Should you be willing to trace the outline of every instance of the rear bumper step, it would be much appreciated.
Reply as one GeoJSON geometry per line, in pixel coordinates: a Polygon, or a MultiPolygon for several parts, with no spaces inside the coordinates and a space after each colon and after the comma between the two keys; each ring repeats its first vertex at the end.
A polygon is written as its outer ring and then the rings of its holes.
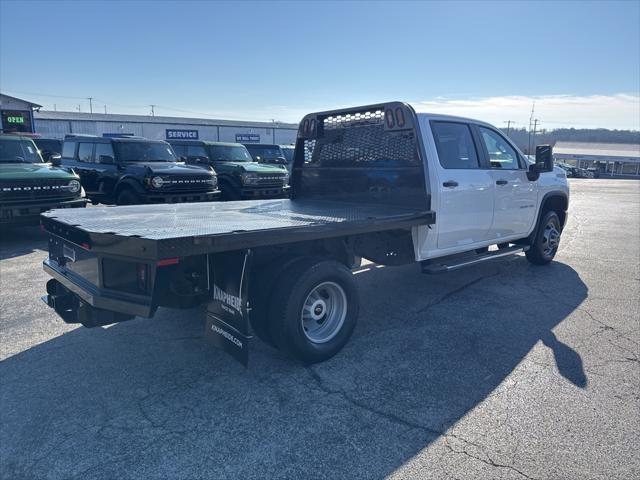
{"type": "Polygon", "coordinates": [[[517,245],[507,248],[476,255],[472,257],[468,256],[460,258],[452,258],[445,261],[438,261],[438,259],[421,262],[422,272],[428,274],[433,274],[444,273],[491,260],[519,253],[525,252],[531,248],[527,245],[517,245]]]}

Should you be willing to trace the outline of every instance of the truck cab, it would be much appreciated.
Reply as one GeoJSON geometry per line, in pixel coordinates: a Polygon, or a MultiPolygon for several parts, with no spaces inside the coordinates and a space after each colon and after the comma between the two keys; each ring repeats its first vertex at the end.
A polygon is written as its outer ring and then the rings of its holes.
{"type": "Polygon", "coordinates": [[[169,140],[176,154],[188,162],[213,167],[218,175],[218,183],[224,200],[256,199],[267,198],[283,198],[287,196],[289,189],[288,183],[289,179],[288,172],[280,166],[255,162],[244,145],[237,143],[230,143],[192,140],[169,140]]]}
{"type": "Polygon", "coordinates": [[[465,252],[471,250],[514,242],[529,237],[534,230],[540,212],[547,208],[554,208],[563,227],[568,206],[569,190],[565,172],[559,167],[553,167],[551,158],[543,171],[535,171],[544,167],[530,164],[514,143],[498,129],[484,122],[465,118],[424,113],[416,113],[421,131],[429,172],[428,180],[432,194],[431,206],[436,213],[438,220],[432,230],[418,232],[417,253],[420,260],[465,252]]]}
{"type": "Polygon", "coordinates": [[[131,136],[115,137],[101,137],[86,135],[66,135],[62,150],[62,164],[75,170],[79,175],[87,196],[95,203],[125,205],[151,203],[171,203],[209,201],[216,200],[220,194],[217,185],[217,178],[213,169],[205,169],[181,163],[167,142],[131,136]]]}
{"type": "Polygon", "coordinates": [[[78,176],[71,169],[58,167],[44,162],[35,144],[30,138],[16,135],[0,135],[0,224],[38,225],[40,213],[53,208],[67,208],[86,207],[86,202],[78,176]]]}

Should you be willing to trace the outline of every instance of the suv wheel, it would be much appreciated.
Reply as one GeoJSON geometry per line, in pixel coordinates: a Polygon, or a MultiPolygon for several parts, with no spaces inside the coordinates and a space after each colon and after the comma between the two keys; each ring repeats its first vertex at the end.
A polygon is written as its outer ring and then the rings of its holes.
{"type": "Polygon", "coordinates": [[[141,203],[141,200],[139,196],[135,191],[130,188],[125,188],[118,193],[116,200],[117,205],[135,205],[141,203]]]}

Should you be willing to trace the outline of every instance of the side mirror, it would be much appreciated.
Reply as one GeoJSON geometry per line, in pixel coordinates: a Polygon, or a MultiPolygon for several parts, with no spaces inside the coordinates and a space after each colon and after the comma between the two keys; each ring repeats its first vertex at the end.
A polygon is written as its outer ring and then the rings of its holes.
{"type": "Polygon", "coordinates": [[[275,163],[283,164],[287,164],[287,161],[285,157],[278,157],[275,159],[275,163]]]}
{"type": "Polygon", "coordinates": [[[113,156],[107,155],[100,155],[99,158],[99,163],[106,164],[114,164],[115,162],[115,160],[113,156]]]}
{"type": "Polygon", "coordinates": [[[188,157],[184,155],[181,155],[179,158],[180,161],[182,162],[186,162],[188,161],[188,157]]]}
{"type": "Polygon", "coordinates": [[[535,165],[537,172],[549,172],[553,171],[553,162],[552,147],[549,145],[538,145],[536,148],[536,153],[535,157],[536,161],[535,165]]]}
{"type": "Polygon", "coordinates": [[[48,157],[48,161],[54,166],[61,166],[61,159],[62,159],[61,155],[57,154],[50,154],[48,157]]]}
{"type": "Polygon", "coordinates": [[[261,156],[257,155],[255,158],[255,161],[258,162],[262,162],[262,160],[261,156]]]}

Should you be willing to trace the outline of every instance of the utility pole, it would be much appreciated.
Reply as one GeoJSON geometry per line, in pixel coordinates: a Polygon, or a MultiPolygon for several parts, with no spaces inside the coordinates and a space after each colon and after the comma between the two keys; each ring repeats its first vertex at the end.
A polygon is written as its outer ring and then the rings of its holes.
{"type": "Polygon", "coordinates": [[[152,104],[150,105],[151,109],[151,116],[155,116],[154,107],[157,105],[152,104]]]}
{"type": "Polygon", "coordinates": [[[78,112],[81,112],[81,106],[79,103],[77,107],[78,112]]]}
{"type": "Polygon", "coordinates": [[[105,103],[104,108],[104,113],[107,114],[107,107],[105,103]]]}
{"type": "Polygon", "coordinates": [[[531,131],[534,113],[535,107],[535,101],[533,101],[532,107],[529,124],[528,146],[528,154],[531,154],[531,131]]]}
{"type": "Polygon", "coordinates": [[[54,111],[57,111],[57,106],[54,102],[54,111]]]}
{"type": "Polygon", "coordinates": [[[533,134],[533,146],[535,146],[535,140],[537,125],[539,122],[539,120],[538,119],[534,119],[533,134]]]}
{"type": "Polygon", "coordinates": [[[507,136],[509,136],[510,131],[510,127],[511,123],[515,123],[515,122],[511,120],[506,120],[508,121],[503,122],[507,124],[507,136]]]}
{"type": "Polygon", "coordinates": [[[90,113],[93,113],[92,107],[92,103],[93,97],[87,97],[88,101],[89,99],[90,113]]]}

